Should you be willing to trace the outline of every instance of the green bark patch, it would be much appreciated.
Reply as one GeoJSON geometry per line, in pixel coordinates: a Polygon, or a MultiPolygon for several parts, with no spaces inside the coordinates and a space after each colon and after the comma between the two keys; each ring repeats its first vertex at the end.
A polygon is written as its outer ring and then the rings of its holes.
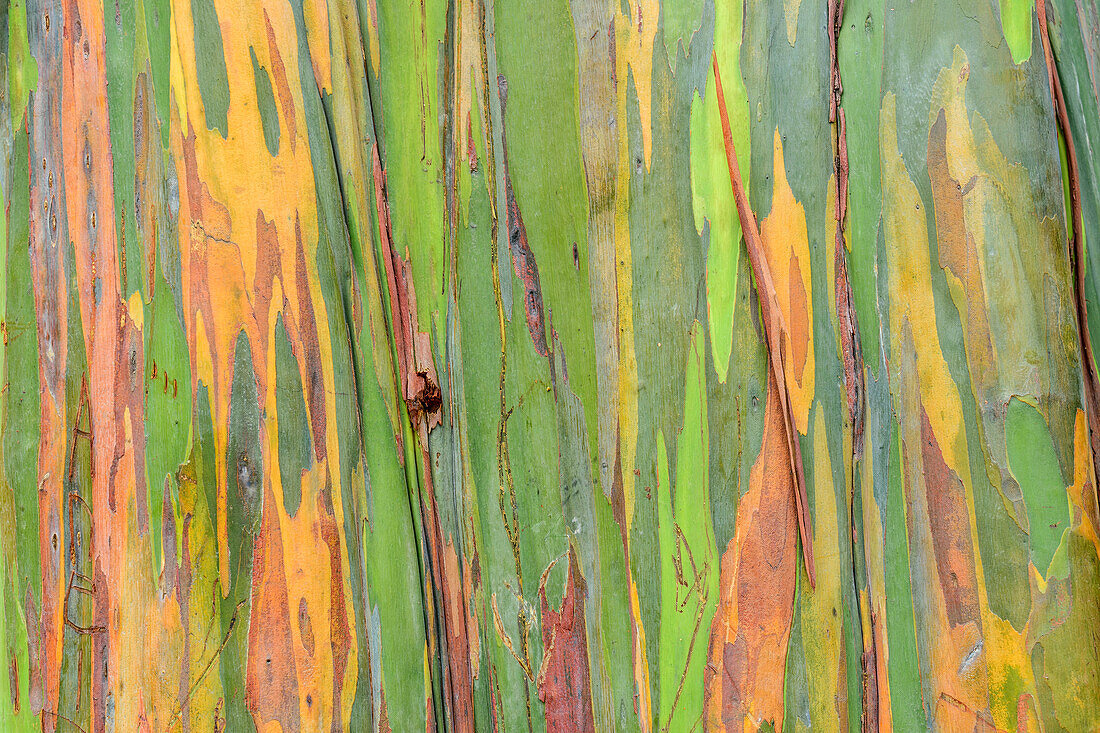
{"type": "Polygon", "coordinates": [[[160,567],[160,521],[164,482],[186,459],[188,436],[191,426],[191,372],[188,346],[173,297],[159,268],[157,268],[155,295],[146,309],[149,313],[146,329],[145,360],[145,393],[146,475],[149,488],[151,527],[154,533],[153,551],[158,555],[156,567],[160,567]]]}
{"type": "Polygon", "coordinates": [[[285,511],[294,518],[300,505],[302,472],[311,465],[311,440],[306,412],[299,366],[294,354],[281,316],[278,316],[275,329],[276,407],[278,416],[279,462],[285,511]]]}
{"type": "Polygon", "coordinates": [[[250,47],[250,53],[255,84],[258,108],[260,113],[263,135],[267,147],[272,156],[278,156],[280,137],[280,124],[271,79],[267,70],[259,64],[254,49],[250,47]]]}
{"type": "Polygon", "coordinates": [[[1019,483],[1026,502],[1030,531],[1031,558],[1037,569],[1045,575],[1068,522],[1068,507],[1064,483],[1048,425],[1037,409],[1017,397],[1013,397],[1008,403],[1006,425],[1006,441],[1010,471],[1019,483]]]}
{"type": "Polygon", "coordinates": [[[207,129],[217,129],[225,139],[228,135],[228,121],[227,116],[230,96],[223,44],[217,11],[212,0],[192,0],[191,7],[194,24],[194,41],[197,63],[197,76],[204,110],[207,129]]]}

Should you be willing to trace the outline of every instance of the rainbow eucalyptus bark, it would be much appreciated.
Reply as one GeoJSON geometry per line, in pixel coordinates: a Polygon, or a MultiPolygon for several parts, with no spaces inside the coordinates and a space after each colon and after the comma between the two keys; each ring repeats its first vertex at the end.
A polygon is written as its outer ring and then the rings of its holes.
{"type": "Polygon", "coordinates": [[[0,731],[289,731],[1092,730],[1100,728],[1100,519],[1097,506],[1100,388],[1091,344],[1100,329],[1100,19],[1095,0],[972,0],[885,4],[874,0],[278,0],[10,0],[0,19],[0,731]]]}

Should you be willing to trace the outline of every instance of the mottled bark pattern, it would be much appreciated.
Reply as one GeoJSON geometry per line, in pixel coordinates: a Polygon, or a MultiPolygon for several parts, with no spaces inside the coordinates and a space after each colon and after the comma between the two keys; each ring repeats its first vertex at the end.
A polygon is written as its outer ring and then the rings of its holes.
{"type": "Polygon", "coordinates": [[[1100,390],[1092,347],[1100,330],[1100,12],[1095,0],[113,0],[9,0],[0,26],[0,731],[388,731],[1100,730],[1100,390]]]}

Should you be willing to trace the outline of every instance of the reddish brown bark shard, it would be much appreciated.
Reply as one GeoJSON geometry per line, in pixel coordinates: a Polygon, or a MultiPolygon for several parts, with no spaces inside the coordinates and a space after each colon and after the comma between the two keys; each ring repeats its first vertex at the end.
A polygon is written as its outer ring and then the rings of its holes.
{"type": "MultiPolygon", "coordinates": [[[[505,188],[509,244],[515,274],[523,283],[525,288],[524,309],[527,326],[536,352],[545,357],[549,356],[543,302],[538,268],[534,254],[529,245],[525,227],[508,172],[508,160],[506,138],[506,131],[502,130],[504,150],[505,188]]],[[[504,117],[507,103],[507,80],[502,76],[498,76],[498,86],[502,118],[504,117]]]]}
{"type": "Polygon", "coordinates": [[[538,590],[541,605],[542,635],[544,655],[537,678],[538,696],[545,706],[547,729],[564,733],[595,733],[591,695],[585,623],[584,597],[585,593],[583,579],[578,583],[575,573],[576,560],[574,550],[570,548],[565,593],[560,610],[552,609],[546,597],[545,587],[551,566],[543,573],[538,590]]]}
{"type": "Polygon", "coordinates": [[[933,431],[927,414],[922,405],[921,414],[921,454],[927,500],[929,529],[948,621],[952,627],[973,622],[980,627],[981,617],[978,596],[978,583],[975,573],[975,556],[971,536],[970,521],[964,486],[956,474],[946,463],[937,438],[933,431]]]}
{"type": "Polygon", "coordinates": [[[809,525],[802,458],[784,373],[784,351],[782,347],[782,337],[787,331],[775,293],[775,289],[765,255],[755,217],[749,205],[741,178],[728,117],[716,54],[711,54],[728,168],[743,234],[757,286],[763,321],[770,368],[778,385],[785,427],[787,449],[794,487],[798,518],[799,535],[802,543],[804,563],[811,587],[815,585],[812,535],[809,525]]]}

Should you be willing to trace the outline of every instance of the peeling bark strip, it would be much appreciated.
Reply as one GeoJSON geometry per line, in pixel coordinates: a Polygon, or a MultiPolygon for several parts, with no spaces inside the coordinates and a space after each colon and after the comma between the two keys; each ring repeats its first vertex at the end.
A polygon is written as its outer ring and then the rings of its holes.
{"type": "Polygon", "coordinates": [[[835,244],[835,288],[848,412],[853,431],[853,450],[856,461],[862,456],[864,421],[864,369],[859,327],[848,272],[844,230],[847,213],[849,168],[845,111],[840,105],[843,91],[837,54],[837,38],[843,22],[844,0],[829,0],[830,19],[829,32],[832,83],[830,93],[830,122],[835,124],[834,132],[835,202],[836,233],[835,244]]]}
{"type": "MultiPolygon", "coordinates": [[[[1070,238],[1068,244],[1069,261],[1073,275],[1077,328],[1080,346],[1087,418],[1092,449],[1094,475],[1100,476],[1100,382],[1089,330],[1085,286],[1087,264],[1082,230],[1084,225],[1082,214],[1080,172],[1073,136],[1071,131],[1061,82],[1051,49],[1045,0],[1036,0],[1036,12],[1040,28],[1040,35],[1057,125],[1065,146],[1069,192],[1070,238]]],[[[1100,485],[1093,488],[1100,500],[1100,485]]]]}
{"type": "Polygon", "coordinates": [[[798,529],[803,551],[804,564],[811,587],[815,585],[812,534],[809,527],[807,504],[801,450],[784,375],[784,350],[781,344],[786,330],[761,242],[754,214],[750,209],[741,179],[725,104],[725,98],[716,55],[711,56],[730,180],[735,196],[738,214],[756,281],[760,307],[763,315],[765,336],[768,345],[769,365],[779,386],[779,395],[784,419],[787,449],[798,515],[798,529]]]}

